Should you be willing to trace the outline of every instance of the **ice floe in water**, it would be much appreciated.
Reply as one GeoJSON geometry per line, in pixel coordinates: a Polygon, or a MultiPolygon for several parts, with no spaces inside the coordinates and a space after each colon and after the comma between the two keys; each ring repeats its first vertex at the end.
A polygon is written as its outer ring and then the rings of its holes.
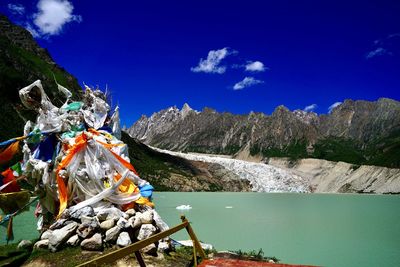
{"type": "Polygon", "coordinates": [[[176,209],[181,210],[189,210],[193,208],[189,205],[179,205],[181,206],[177,206],[176,209]]]}

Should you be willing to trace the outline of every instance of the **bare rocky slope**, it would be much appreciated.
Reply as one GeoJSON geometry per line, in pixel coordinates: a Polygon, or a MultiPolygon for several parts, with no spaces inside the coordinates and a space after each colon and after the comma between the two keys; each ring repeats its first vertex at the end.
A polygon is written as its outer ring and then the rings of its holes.
{"type": "Polygon", "coordinates": [[[271,158],[268,162],[269,165],[281,168],[304,179],[308,180],[313,192],[320,193],[373,193],[396,194],[400,193],[400,169],[366,165],[355,165],[343,162],[335,162],[317,159],[301,159],[294,162],[286,158],[271,158]]]}

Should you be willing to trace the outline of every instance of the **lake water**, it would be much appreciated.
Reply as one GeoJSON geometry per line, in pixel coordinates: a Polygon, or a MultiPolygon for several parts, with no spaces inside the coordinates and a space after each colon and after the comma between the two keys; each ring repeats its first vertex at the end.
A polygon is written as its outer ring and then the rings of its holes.
{"type": "MultiPolygon", "coordinates": [[[[319,194],[248,193],[191,193],[159,192],[154,195],[157,210],[170,227],[180,223],[180,216],[183,212],[191,222],[197,236],[204,242],[213,244],[217,250],[239,250],[246,251],[263,249],[265,255],[278,257],[283,263],[309,264],[327,266],[364,266],[400,266],[400,196],[381,195],[319,194]],[[192,210],[182,212],[175,207],[184,204],[192,205],[192,210]]],[[[36,221],[33,215],[35,206],[33,203],[31,209],[15,217],[14,224],[14,242],[24,239],[37,238],[36,221]]],[[[177,240],[189,240],[186,231],[181,231],[172,237],[177,240]]],[[[6,225],[0,227],[0,244],[5,244],[6,225]]]]}
{"type": "MultiPolygon", "coordinates": [[[[278,257],[283,263],[309,264],[327,266],[400,266],[400,196],[383,195],[323,194],[246,193],[187,193],[161,192],[155,194],[154,199],[158,211],[163,219],[172,227],[180,223],[180,214],[185,213],[192,225],[199,239],[204,242],[213,244],[217,250],[239,250],[246,251],[263,249],[265,255],[278,257]],[[193,209],[181,212],[175,207],[183,204],[191,205],[193,209]]],[[[186,231],[182,231],[172,237],[177,240],[189,239],[186,231]]]]}

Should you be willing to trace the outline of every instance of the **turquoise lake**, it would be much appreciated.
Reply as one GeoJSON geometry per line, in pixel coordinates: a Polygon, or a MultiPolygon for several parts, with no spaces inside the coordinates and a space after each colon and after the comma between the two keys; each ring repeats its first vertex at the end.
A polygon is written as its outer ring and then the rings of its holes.
{"type": "MultiPolygon", "coordinates": [[[[201,241],[214,245],[217,250],[239,250],[246,251],[263,249],[265,256],[275,256],[285,263],[310,264],[310,265],[355,267],[362,266],[400,266],[400,195],[316,194],[256,193],[199,193],[158,192],[153,195],[157,210],[170,227],[180,223],[180,215],[184,213],[191,222],[196,234],[201,241]],[[184,212],[175,208],[183,204],[191,205],[192,209],[184,212]]],[[[31,239],[37,237],[36,220],[33,215],[35,205],[33,204],[30,210],[17,216],[14,221],[14,242],[24,239],[31,239]]],[[[172,237],[176,240],[185,240],[190,239],[184,229],[172,237]]],[[[2,226],[0,230],[0,244],[4,244],[6,227],[2,226]]]]}
{"type": "MultiPolygon", "coordinates": [[[[171,227],[180,223],[180,214],[184,213],[191,222],[196,234],[201,241],[215,245],[216,250],[239,250],[246,251],[263,249],[265,255],[278,257],[283,263],[291,263],[327,266],[400,266],[400,196],[392,195],[320,194],[253,193],[187,193],[161,192],[155,194],[154,199],[158,212],[171,227]],[[193,209],[181,212],[175,207],[183,204],[191,205],[193,209]]],[[[186,231],[182,231],[172,237],[177,240],[184,240],[189,239],[186,231]]]]}

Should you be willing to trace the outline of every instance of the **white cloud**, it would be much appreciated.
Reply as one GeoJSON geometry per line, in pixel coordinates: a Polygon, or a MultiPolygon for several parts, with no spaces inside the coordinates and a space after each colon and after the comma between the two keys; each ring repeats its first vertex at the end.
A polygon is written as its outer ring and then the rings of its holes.
{"type": "Polygon", "coordinates": [[[231,51],[226,47],[218,50],[210,50],[206,59],[201,58],[197,67],[192,67],[190,71],[195,72],[216,73],[221,74],[225,72],[226,70],[226,66],[222,66],[220,65],[221,61],[229,55],[237,52],[235,51],[231,51]]]}
{"type": "Polygon", "coordinates": [[[40,35],[36,29],[28,22],[27,22],[25,26],[25,29],[29,31],[32,35],[35,38],[39,38],[40,36],[40,35]]]}
{"type": "Polygon", "coordinates": [[[247,71],[254,72],[260,72],[265,71],[266,68],[265,67],[263,63],[259,61],[253,61],[255,62],[250,62],[245,66],[245,70],[247,71]]]}
{"type": "Polygon", "coordinates": [[[328,107],[328,111],[330,114],[333,110],[333,109],[342,104],[342,102],[336,102],[334,103],[330,106],[328,107]]]}
{"type": "Polygon", "coordinates": [[[17,15],[23,15],[25,12],[25,7],[23,5],[19,4],[11,4],[11,3],[7,5],[8,8],[12,14],[17,15]]]}
{"type": "Polygon", "coordinates": [[[366,56],[366,59],[370,59],[377,56],[390,55],[392,55],[392,53],[386,49],[382,47],[380,47],[376,48],[376,49],[369,52],[368,53],[366,56]]]}
{"type": "Polygon", "coordinates": [[[304,109],[305,112],[312,112],[313,111],[318,107],[317,104],[311,104],[313,105],[306,106],[304,109]]]}
{"type": "Polygon", "coordinates": [[[245,77],[243,80],[235,84],[233,87],[234,90],[239,90],[255,85],[259,84],[264,83],[262,80],[258,80],[252,77],[245,77]]]}
{"type": "Polygon", "coordinates": [[[38,27],[40,35],[55,35],[59,34],[62,30],[65,24],[75,21],[79,23],[82,21],[82,17],[78,15],[74,15],[73,12],[74,7],[73,7],[72,3],[67,0],[39,0],[38,5],[37,3],[38,12],[33,15],[34,19],[34,24],[38,27]]]}

